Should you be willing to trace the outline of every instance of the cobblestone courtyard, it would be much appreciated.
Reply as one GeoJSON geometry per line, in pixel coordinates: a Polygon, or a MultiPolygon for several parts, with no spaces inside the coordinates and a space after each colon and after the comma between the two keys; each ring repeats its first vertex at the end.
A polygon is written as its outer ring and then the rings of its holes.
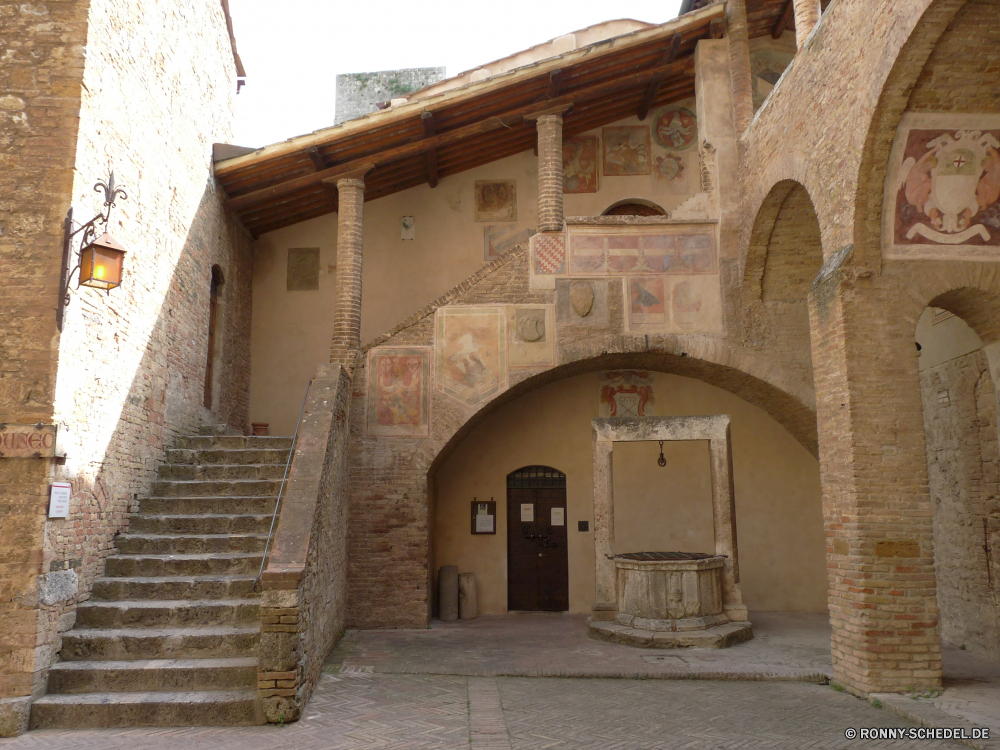
{"type": "MultiPolygon", "coordinates": [[[[350,631],[335,649],[302,720],[286,726],[59,731],[34,731],[13,740],[0,740],[0,750],[168,750],[190,747],[200,750],[272,750],[279,747],[313,750],[388,748],[585,749],[862,748],[964,748],[955,741],[845,739],[846,729],[918,726],[888,709],[908,711],[932,726],[958,727],[989,726],[999,734],[995,674],[966,665],[940,698],[924,701],[886,695],[884,710],[814,680],[829,670],[828,631],[824,616],[756,614],[756,639],[733,649],[654,652],[587,639],[583,619],[570,616],[511,616],[435,625],[424,631],[350,631]],[[718,674],[729,679],[703,679],[718,674]]],[[[992,740],[975,744],[979,748],[1000,747],[992,740]]]]}
{"type": "Polygon", "coordinates": [[[508,678],[360,673],[325,674],[302,721],[282,727],[198,728],[58,731],[34,731],[13,740],[0,740],[2,750],[171,750],[188,747],[204,750],[271,750],[280,746],[305,750],[393,748],[412,750],[438,748],[511,748],[521,750],[548,748],[615,749],[683,748],[690,750],[729,748],[956,748],[964,746],[952,741],[847,741],[846,728],[915,726],[893,715],[826,686],[797,682],[731,682],[687,680],[508,678]]]}

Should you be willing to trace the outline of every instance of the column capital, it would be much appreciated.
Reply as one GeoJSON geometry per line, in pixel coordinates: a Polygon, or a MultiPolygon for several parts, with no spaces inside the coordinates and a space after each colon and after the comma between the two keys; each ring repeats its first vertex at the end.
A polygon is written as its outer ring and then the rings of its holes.
{"type": "Polygon", "coordinates": [[[552,121],[551,117],[558,117],[560,121],[563,115],[572,109],[574,103],[565,103],[541,109],[529,114],[524,115],[524,120],[536,120],[539,122],[552,121]]]}
{"type": "Polygon", "coordinates": [[[352,176],[345,176],[336,178],[336,185],[339,191],[345,188],[355,188],[363,190],[365,189],[365,182],[362,175],[358,177],[352,176]]]}

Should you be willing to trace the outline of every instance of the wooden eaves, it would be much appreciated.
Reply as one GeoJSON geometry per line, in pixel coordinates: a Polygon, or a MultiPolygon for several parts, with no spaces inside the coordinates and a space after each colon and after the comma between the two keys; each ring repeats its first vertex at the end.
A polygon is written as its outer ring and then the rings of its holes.
{"type": "Polygon", "coordinates": [[[215,164],[216,176],[229,197],[225,209],[236,214],[254,236],[335,211],[337,177],[360,168],[371,168],[366,177],[366,201],[424,184],[435,185],[440,178],[533,148],[536,137],[532,114],[551,107],[570,106],[564,117],[564,136],[569,136],[633,115],[646,116],[653,108],[694,96],[693,50],[699,39],[720,34],[725,5],[717,4],[693,12],[665,24],[616,37],[496,76],[226,160],[215,164]]]}

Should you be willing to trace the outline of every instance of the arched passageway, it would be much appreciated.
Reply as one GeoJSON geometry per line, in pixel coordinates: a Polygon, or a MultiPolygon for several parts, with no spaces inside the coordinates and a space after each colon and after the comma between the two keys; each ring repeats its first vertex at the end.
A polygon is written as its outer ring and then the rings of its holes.
{"type": "MultiPolygon", "coordinates": [[[[956,313],[931,305],[922,313],[916,328],[930,495],[933,513],[934,559],[942,641],[996,660],[1000,659],[1000,608],[993,593],[1000,571],[1000,455],[998,449],[997,399],[991,360],[996,361],[995,347],[987,347],[976,331],[956,313]]],[[[935,301],[948,300],[949,306],[981,319],[986,311],[974,302],[977,295],[966,289],[952,291],[935,301]]]]}
{"type": "MultiPolygon", "coordinates": [[[[569,567],[569,612],[589,613],[594,599],[593,475],[590,419],[609,415],[609,400],[624,394],[621,409],[642,409],[644,416],[731,414],[741,578],[745,601],[751,611],[826,611],[826,588],[818,464],[814,457],[765,411],[724,390],[693,378],[660,372],[633,370],[590,371],[546,383],[491,411],[465,434],[433,468],[433,571],[444,565],[457,565],[462,572],[476,572],[480,613],[497,614],[507,611],[509,588],[518,584],[508,579],[508,475],[522,466],[537,464],[555,467],[565,473],[567,538],[569,567]],[[469,508],[471,499],[496,501],[497,534],[470,534],[469,508]]],[[[714,550],[712,530],[712,497],[707,443],[696,441],[664,444],[666,467],[657,465],[659,446],[655,443],[615,444],[616,547],[617,551],[670,550],[701,552],[714,550]]]]}

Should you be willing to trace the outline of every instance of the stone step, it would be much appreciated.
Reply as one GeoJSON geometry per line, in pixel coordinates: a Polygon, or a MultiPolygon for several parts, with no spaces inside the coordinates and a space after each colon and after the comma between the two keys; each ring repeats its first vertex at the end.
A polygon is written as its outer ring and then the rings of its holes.
{"type": "Polygon", "coordinates": [[[129,534],[119,534],[115,541],[115,545],[120,554],[137,555],[194,554],[240,552],[247,553],[263,551],[268,534],[129,534]]]}
{"type": "Polygon", "coordinates": [[[172,576],[257,574],[262,558],[260,553],[214,553],[210,554],[142,555],[119,555],[108,557],[105,564],[105,573],[107,577],[126,576],[172,576]]]}
{"type": "Polygon", "coordinates": [[[259,639],[259,627],[218,627],[167,628],[125,628],[103,629],[75,628],[64,634],[60,654],[63,661],[222,658],[254,656],[259,639]]]}
{"type": "Polygon", "coordinates": [[[230,465],[253,464],[279,464],[284,466],[288,459],[289,453],[289,448],[247,448],[231,449],[215,447],[197,449],[191,448],[176,448],[168,449],[166,453],[166,460],[172,464],[221,464],[230,465]]]}
{"type": "Polygon", "coordinates": [[[224,435],[227,436],[244,436],[243,430],[232,427],[227,424],[214,424],[212,425],[203,425],[198,429],[196,434],[200,436],[224,435]]]}
{"type": "Polygon", "coordinates": [[[156,497],[182,497],[227,496],[249,497],[260,496],[276,496],[280,488],[281,480],[280,475],[277,479],[217,480],[157,480],[153,486],[152,495],[156,497]]]}
{"type": "Polygon", "coordinates": [[[287,451],[291,448],[292,438],[280,436],[184,436],[178,438],[174,447],[181,449],[281,449],[287,451]]]}
{"type": "Polygon", "coordinates": [[[185,464],[163,464],[159,467],[158,479],[162,481],[200,481],[281,479],[285,470],[285,463],[263,464],[185,464]]]}
{"type": "Polygon", "coordinates": [[[237,514],[203,514],[145,515],[131,515],[129,522],[129,534],[268,534],[272,518],[270,514],[241,515],[237,514]]]}
{"type": "Polygon", "coordinates": [[[60,728],[99,728],[145,726],[221,726],[252,725],[264,723],[255,689],[234,691],[108,693],[91,693],[63,695],[46,695],[32,704],[30,723],[31,729],[60,728]]]}
{"type": "Polygon", "coordinates": [[[257,660],[254,656],[212,659],[187,659],[116,661],[61,661],[52,665],[48,674],[48,694],[58,694],[101,692],[138,692],[227,690],[236,689],[256,689],[257,660]]]}
{"type": "Polygon", "coordinates": [[[137,628],[141,627],[164,628],[203,626],[247,626],[259,624],[260,615],[260,599],[224,599],[176,600],[147,600],[111,602],[90,600],[78,606],[75,628],[94,629],[137,628]]]}
{"type": "Polygon", "coordinates": [[[259,593],[254,592],[254,583],[258,571],[254,570],[251,574],[228,576],[216,575],[139,577],[131,576],[99,578],[95,580],[92,590],[93,599],[105,601],[170,600],[231,599],[259,598],[259,593]]]}
{"type": "Polygon", "coordinates": [[[140,512],[145,515],[206,514],[237,514],[272,515],[276,506],[277,494],[267,497],[206,496],[202,497],[152,497],[140,500],[140,512]]]}

